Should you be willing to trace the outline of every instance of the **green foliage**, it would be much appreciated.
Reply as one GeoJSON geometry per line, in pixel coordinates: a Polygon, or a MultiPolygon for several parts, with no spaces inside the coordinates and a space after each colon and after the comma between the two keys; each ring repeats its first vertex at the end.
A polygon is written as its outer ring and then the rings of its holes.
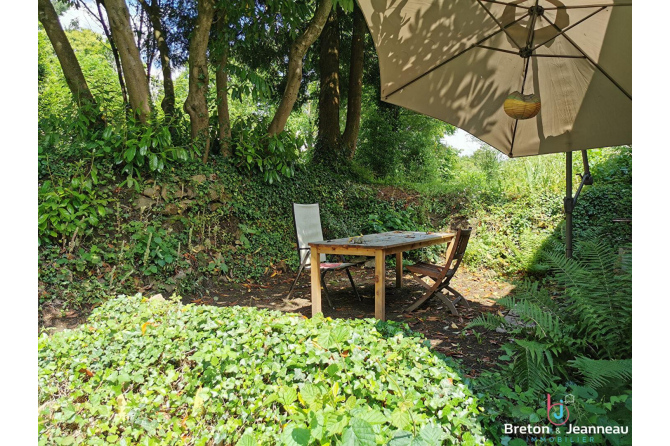
{"type": "Polygon", "coordinates": [[[369,92],[363,95],[367,106],[362,110],[361,127],[355,158],[358,163],[369,169],[377,176],[381,178],[393,177],[396,182],[411,178],[413,182],[426,182],[440,178],[440,175],[447,175],[454,162],[455,151],[443,145],[441,141],[445,134],[453,134],[454,127],[429,117],[399,107],[379,106],[373,102],[369,92]]]}
{"type": "Polygon", "coordinates": [[[157,225],[150,225],[139,222],[131,222],[125,229],[126,233],[131,234],[130,238],[134,242],[130,244],[131,253],[137,265],[141,265],[142,272],[146,275],[157,274],[160,270],[173,268],[176,262],[179,254],[180,241],[174,237],[171,237],[169,231],[157,225]]]}
{"type": "Polygon", "coordinates": [[[267,124],[264,120],[257,120],[253,118],[239,119],[234,122],[232,129],[232,142],[235,160],[239,166],[248,171],[256,171],[261,173],[265,181],[269,184],[280,181],[282,177],[289,178],[294,175],[296,163],[300,149],[304,144],[300,137],[294,136],[287,132],[282,132],[277,135],[271,136],[266,134],[267,124]]]}
{"type": "Polygon", "coordinates": [[[99,188],[98,170],[93,160],[81,160],[72,165],[71,177],[52,175],[39,186],[38,193],[38,237],[40,244],[48,243],[50,239],[64,241],[68,238],[87,235],[93,230],[108,213],[109,194],[99,188]]]}
{"type": "Polygon", "coordinates": [[[565,291],[562,297],[553,296],[548,289],[539,287],[538,283],[527,282],[517,293],[515,297],[502,299],[497,302],[518,316],[519,322],[492,316],[480,317],[471,322],[470,327],[482,326],[491,329],[502,326],[516,336],[513,342],[505,346],[507,354],[512,360],[510,375],[525,389],[539,389],[558,379],[574,379],[568,368],[569,364],[575,367],[593,383],[608,376],[583,367],[593,364],[584,360],[568,363],[575,358],[583,356],[594,359],[625,359],[630,357],[632,350],[632,277],[629,266],[622,264],[618,254],[602,242],[586,240],[577,245],[578,256],[574,259],[567,259],[564,254],[546,252],[546,261],[555,279],[565,291]]]}
{"type": "MultiPolygon", "coordinates": [[[[569,386],[576,403],[570,405],[570,423],[574,425],[619,425],[630,426],[631,412],[632,344],[632,278],[629,257],[622,257],[602,240],[584,240],[577,244],[575,259],[567,259],[563,253],[549,251],[545,253],[545,262],[558,288],[540,287],[539,283],[527,281],[512,297],[500,299],[498,303],[511,311],[506,318],[490,314],[476,318],[469,326],[490,329],[502,327],[512,335],[512,341],[503,347],[501,371],[485,377],[474,385],[486,396],[484,403],[490,407],[491,435],[500,439],[500,425],[503,419],[518,423],[537,422],[543,419],[547,408],[540,403],[545,394],[567,395],[569,386]]],[[[610,444],[631,444],[631,437],[627,436],[607,436],[610,444]]]]}
{"type": "Polygon", "coordinates": [[[391,208],[389,209],[384,209],[378,214],[372,214],[368,215],[367,224],[363,226],[363,233],[376,233],[403,230],[420,230],[421,228],[416,226],[415,216],[415,212],[410,212],[414,209],[400,209],[398,210],[391,208]]]}
{"type": "Polygon", "coordinates": [[[142,174],[148,172],[161,172],[166,166],[171,165],[179,161],[185,161],[195,154],[183,148],[173,146],[169,127],[152,124],[144,125],[129,117],[127,125],[119,129],[106,128],[102,135],[102,139],[106,142],[104,152],[112,154],[115,165],[122,165],[121,173],[126,175],[126,179],[121,184],[139,188],[138,180],[142,178],[142,174]]]}
{"type": "Polygon", "coordinates": [[[614,380],[620,380],[624,382],[630,382],[632,378],[632,359],[606,360],[600,360],[590,359],[582,356],[574,360],[569,361],[570,365],[578,370],[584,377],[584,381],[585,385],[596,389],[606,386],[614,380]]]}
{"type": "MultiPolygon", "coordinates": [[[[113,66],[113,58],[110,48],[101,35],[89,30],[69,30],[66,34],[75,52],[85,78],[108,123],[117,123],[124,119],[125,114],[117,75],[113,66]]],[[[38,119],[44,119],[50,116],[60,121],[67,127],[69,117],[77,112],[77,107],[73,105],[72,97],[63,75],[60,65],[45,31],[41,29],[38,32],[38,89],[39,93],[38,108],[38,119]]]]}
{"type": "Polygon", "coordinates": [[[177,304],[170,301],[150,301],[138,295],[113,299],[95,311],[87,323],[77,329],[39,337],[39,444],[87,443],[178,444],[204,444],[210,441],[228,444],[426,444],[488,444],[476,419],[480,412],[475,398],[449,365],[432,353],[415,335],[404,336],[406,328],[390,322],[377,329],[375,320],[331,320],[318,316],[307,320],[298,315],[241,307],[219,308],[177,304]]]}

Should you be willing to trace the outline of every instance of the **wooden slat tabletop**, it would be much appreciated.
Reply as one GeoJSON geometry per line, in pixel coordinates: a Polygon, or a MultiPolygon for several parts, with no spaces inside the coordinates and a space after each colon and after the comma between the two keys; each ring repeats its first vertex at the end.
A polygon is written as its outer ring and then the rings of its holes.
{"type": "Polygon", "coordinates": [[[361,247],[377,249],[385,249],[401,247],[401,246],[430,241],[447,240],[453,238],[454,233],[430,232],[402,231],[393,231],[384,233],[374,234],[330,240],[309,243],[310,246],[329,247],[361,247]]]}

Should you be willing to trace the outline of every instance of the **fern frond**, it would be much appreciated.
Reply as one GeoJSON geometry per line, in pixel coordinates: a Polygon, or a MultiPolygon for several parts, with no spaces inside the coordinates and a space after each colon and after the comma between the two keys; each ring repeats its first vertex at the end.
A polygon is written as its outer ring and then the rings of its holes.
{"type": "Polygon", "coordinates": [[[547,387],[554,381],[553,358],[549,361],[546,359],[552,355],[544,344],[533,341],[519,339],[515,339],[515,349],[513,371],[515,375],[515,380],[526,389],[539,389],[547,387]]]}
{"type": "Polygon", "coordinates": [[[595,389],[606,386],[613,379],[618,379],[628,383],[632,378],[632,359],[614,360],[596,360],[587,358],[582,356],[574,360],[569,361],[569,365],[577,369],[580,374],[584,376],[584,384],[595,389]]]}
{"type": "Polygon", "coordinates": [[[468,329],[475,327],[483,327],[489,330],[495,330],[500,327],[504,327],[508,324],[506,320],[502,317],[496,314],[486,313],[479,316],[470,322],[466,327],[468,329]]]}
{"type": "Polygon", "coordinates": [[[533,332],[536,338],[540,339],[547,338],[558,338],[564,335],[560,319],[553,313],[540,306],[528,301],[510,299],[509,305],[514,312],[523,322],[526,329],[533,332]]]}

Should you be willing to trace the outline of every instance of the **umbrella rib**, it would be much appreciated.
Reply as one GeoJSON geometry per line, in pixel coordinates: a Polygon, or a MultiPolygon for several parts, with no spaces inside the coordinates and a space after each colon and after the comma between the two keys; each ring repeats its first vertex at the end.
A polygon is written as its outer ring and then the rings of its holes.
{"type": "Polygon", "coordinates": [[[586,8],[607,7],[632,6],[632,3],[620,3],[616,4],[602,4],[582,5],[566,6],[544,7],[544,10],[548,10],[569,9],[582,9],[586,8]]]}
{"type": "Polygon", "coordinates": [[[477,45],[478,48],[486,49],[496,51],[512,54],[518,56],[519,53],[516,51],[507,50],[499,48],[492,47],[484,45],[477,45]]]}
{"type": "MultiPolygon", "coordinates": [[[[612,76],[608,73],[579,47],[566,33],[564,36],[584,57],[595,67],[606,77],[627,97],[632,100],[632,95],[627,92],[619,83],[614,80],[612,76]]],[[[560,28],[553,23],[550,22],[553,27],[560,31],[560,28]]]]}
{"type": "Polygon", "coordinates": [[[531,8],[527,6],[522,6],[518,4],[508,3],[500,1],[492,0],[481,0],[488,3],[492,3],[499,4],[507,6],[510,6],[522,9],[526,9],[527,10],[531,8]]]}
{"type": "Polygon", "coordinates": [[[564,58],[571,58],[582,59],[586,59],[586,57],[582,55],[565,55],[545,54],[534,54],[530,56],[533,57],[543,57],[564,58]]]}
{"type": "MultiPolygon", "coordinates": [[[[406,87],[410,85],[434,71],[442,66],[458,57],[498,34],[504,30],[499,29],[463,50],[456,54],[450,57],[446,60],[438,64],[432,68],[426,71],[422,74],[400,86],[384,96],[384,100],[406,87]]],[[[529,12],[523,15],[523,16],[516,20],[508,24],[503,28],[506,28],[513,25],[529,16],[529,12]]]]}
{"type": "Polygon", "coordinates": [[[482,2],[482,0],[477,0],[480,6],[487,12],[491,19],[495,21],[495,22],[507,36],[517,47],[520,51],[522,49],[502,24],[489,10],[482,2]]]}
{"type": "Polygon", "coordinates": [[[530,51],[534,51],[538,48],[542,46],[555,39],[561,35],[563,35],[568,31],[588,19],[607,8],[607,6],[603,6],[598,10],[581,19],[570,26],[564,29],[556,35],[539,44],[535,45],[530,51]]]}

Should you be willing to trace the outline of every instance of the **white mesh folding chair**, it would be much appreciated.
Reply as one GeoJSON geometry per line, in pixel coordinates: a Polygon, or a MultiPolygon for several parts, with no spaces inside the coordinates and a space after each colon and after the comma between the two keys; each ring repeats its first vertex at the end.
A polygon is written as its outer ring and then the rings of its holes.
{"type": "MultiPolygon", "coordinates": [[[[293,209],[294,223],[296,232],[297,242],[297,248],[300,264],[296,278],[291,287],[288,294],[287,299],[291,296],[292,292],[300,277],[304,269],[311,268],[311,260],[309,243],[324,240],[321,226],[319,204],[301,204],[293,203],[293,209]]],[[[320,254],[320,264],[321,280],[329,305],[334,309],[324,279],[325,275],[330,271],[338,271],[342,270],[346,271],[347,275],[357,297],[360,302],[361,298],[348,268],[358,263],[345,263],[342,257],[342,262],[338,263],[326,263],[326,254],[320,254]]]]}

